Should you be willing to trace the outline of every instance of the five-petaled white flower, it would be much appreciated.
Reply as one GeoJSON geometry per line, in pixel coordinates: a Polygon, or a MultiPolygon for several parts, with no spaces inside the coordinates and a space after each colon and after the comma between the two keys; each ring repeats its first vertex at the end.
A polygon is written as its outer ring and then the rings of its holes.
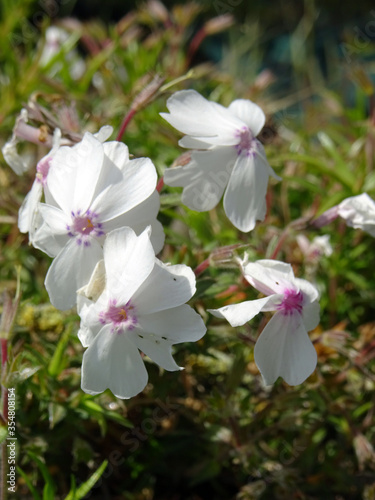
{"type": "MultiPolygon", "coordinates": [[[[50,152],[37,162],[35,179],[31,189],[25,198],[19,210],[18,227],[22,233],[29,233],[29,242],[34,245],[34,235],[43,223],[43,220],[39,213],[39,203],[43,196],[44,191],[48,190],[47,179],[48,174],[52,158],[62,144],[61,133],[60,128],[55,128],[53,136],[53,146],[50,152]]],[[[101,142],[107,141],[114,129],[108,125],[104,125],[98,132],[94,134],[94,137],[101,142]]]]}
{"type": "Polygon", "coordinates": [[[76,291],[87,283],[96,264],[103,256],[102,246],[107,232],[119,227],[129,226],[139,233],[149,225],[154,229],[152,242],[157,253],[162,248],[164,237],[162,226],[156,219],[160,203],[158,194],[155,190],[157,178],[156,169],[149,158],[129,159],[128,149],[125,144],[115,141],[103,144],[90,133],[86,133],[81,142],[72,147],[60,147],[49,162],[48,174],[46,178],[45,203],[39,203],[39,212],[43,219],[43,223],[34,236],[33,245],[55,258],[47,273],[45,284],[52,303],[55,307],[64,310],[74,306],[76,299],[76,291]]]}
{"type": "Polygon", "coordinates": [[[321,256],[332,256],[333,250],[329,240],[330,240],[330,235],[315,236],[311,242],[310,242],[306,236],[302,234],[298,234],[296,238],[298,244],[303,254],[309,262],[314,262],[318,261],[321,256]]]}
{"type": "Polygon", "coordinates": [[[82,389],[91,394],[98,394],[109,388],[118,398],[129,398],[141,392],[147,384],[148,376],[139,351],[141,351],[166,370],[172,371],[181,369],[172,358],[171,345],[183,342],[199,340],[204,334],[206,329],[201,317],[185,302],[190,299],[195,292],[195,277],[193,272],[188,266],[180,265],[166,266],[156,258],[149,237],[149,228],[137,237],[131,228],[120,228],[109,233],[104,244],[104,271],[105,279],[96,281],[105,283],[104,288],[95,302],[84,298],[79,307],[81,326],[78,335],[84,347],[88,347],[83,356],[82,373],[82,389]]]}
{"type": "Polygon", "coordinates": [[[360,195],[347,198],[340,203],[337,208],[337,214],[343,218],[348,226],[364,230],[370,234],[370,235],[375,237],[375,202],[367,193],[363,193],[360,195]]]}
{"type": "Polygon", "coordinates": [[[190,208],[197,211],[206,211],[215,207],[219,202],[224,192],[224,209],[227,216],[235,226],[242,231],[247,232],[253,229],[257,220],[263,220],[266,213],[266,203],[265,199],[269,175],[280,180],[268,163],[263,146],[256,137],[264,126],[265,116],[261,108],[249,100],[239,99],[232,102],[228,108],[207,100],[194,90],[178,91],[168,99],[167,106],[170,113],[161,113],[162,117],[178,130],[186,134],[178,143],[183,147],[202,151],[192,151],[191,160],[187,165],[168,169],[164,172],[164,181],[169,186],[183,186],[182,202],[190,208]]]}
{"type": "Polygon", "coordinates": [[[4,159],[17,175],[22,175],[32,166],[32,158],[26,154],[20,155],[17,150],[18,143],[23,140],[41,145],[51,146],[52,142],[52,138],[48,135],[44,136],[40,130],[28,124],[28,114],[27,110],[23,108],[16,120],[10,140],[7,141],[2,148],[2,152],[4,159]]]}
{"type": "Polygon", "coordinates": [[[280,375],[290,385],[299,385],[314,371],[317,361],[317,354],[307,332],[315,328],[319,322],[318,290],[306,280],[295,278],[291,265],[277,261],[269,260],[260,260],[254,263],[249,263],[245,260],[241,263],[243,275],[251,285],[267,297],[232,305],[228,305],[216,310],[208,310],[216,317],[224,318],[234,327],[245,324],[261,311],[277,311],[260,335],[256,343],[254,351],[254,358],[266,385],[272,385],[280,375]]]}

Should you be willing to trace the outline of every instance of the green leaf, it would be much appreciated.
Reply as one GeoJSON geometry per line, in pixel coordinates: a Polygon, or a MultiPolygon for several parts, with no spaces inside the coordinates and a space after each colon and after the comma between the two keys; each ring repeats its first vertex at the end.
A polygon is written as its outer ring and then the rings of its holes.
{"type": "Polygon", "coordinates": [[[30,491],[33,496],[34,500],[42,500],[42,499],[32,484],[30,480],[28,475],[21,469],[18,466],[16,469],[19,475],[22,477],[30,491]]]}
{"type": "Polygon", "coordinates": [[[46,484],[45,485],[43,491],[43,500],[55,500],[55,496],[56,490],[54,482],[52,477],[49,472],[47,467],[36,454],[31,451],[27,451],[28,454],[37,465],[41,473],[46,484]]]}
{"type": "Polygon", "coordinates": [[[57,345],[56,349],[48,367],[48,372],[52,377],[56,377],[60,374],[64,367],[66,360],[66,348],[69,342],[70,337],[72,330],[72,326],[70,323],[67,327],[61,337],[57,345]]]}
{"type": "Polygon", "coordinates": [[[353,413],[353,417],[356,418],[360,417],[362,414],[368,411],[372,408],[373,408],[373,403],[372,401],[368,401],[354,410],[353,413]]]}
{"type": "Polygon", "coordinates": [[[104,460],[97,470],[93,474],[90,478],[77,489],[74,481],[73,485],[71,490],[65,500],[79,500],[85,497],[87,494],[93,487],[102,475],[108,464],[108,460],[104,460]]]}
{"type": "Polygon", "coordinates": [[[0,443],[2,443],[6,439],[8,435],[8,431],[6,426],[1,426],[0,429],[0,443]]]}
{"type": "Polygon", "coordinates": [[[306,154],[294,154],[290,153],[292,154],[282,155],[277,157],[278,163],[281,162],[294,161],[304,163],[312,168],[316,171],[329,177],[335,179],[345,186],[350,189],[353,194],[353,187],[355,183],[355,177],[348,169],[344,170],[329,166],[327,162],[306,154]]]}

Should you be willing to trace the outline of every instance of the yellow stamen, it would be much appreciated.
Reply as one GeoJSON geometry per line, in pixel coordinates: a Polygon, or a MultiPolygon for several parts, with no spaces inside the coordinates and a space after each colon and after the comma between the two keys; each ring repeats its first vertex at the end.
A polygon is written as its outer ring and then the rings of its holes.
{"type": "Polygon", "coordinates": [[[125,310],[123,309],[121,309],[119,313],[119,315],[123,317],[123,319],[127,319],[127,314],[125,310]]]}
{"type": "Polygon", "coordinates": [[[94,226],[89,218],[87,218],[87,225],[81,230],[84,232],[88,229],[93,229],[94,227],[94,226]]]}

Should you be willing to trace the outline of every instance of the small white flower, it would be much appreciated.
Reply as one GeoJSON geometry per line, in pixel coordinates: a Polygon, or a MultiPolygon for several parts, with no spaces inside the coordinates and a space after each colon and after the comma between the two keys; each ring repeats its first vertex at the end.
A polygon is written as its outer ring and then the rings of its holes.
{"type": "MultiPolygon", "coordinates": [[[[36,232],[42,224],[43,220],[38,211],[39,205],[45,190],[48,190],[47,182],[47,178],[52,158],[63,142],[60,129],[56,128],[53,137],[53,146],[50,152],[37,163],[35,180],[30,191],[26,196],[19,210],[18,227],[22,233],[29,233],[29,242],[34,245],[34,236],[36,232]]],[[[109,138],[113,131],[111,126],[105,125],[93,136],[102,143],[109,138]]]]}
{"type": "Polygon", "coordinates": [[[45,284],[53,306],[63,310],[74,306],[76,299],[76,291],[87,283],[97,263],[103,256],[102,245],[106,234],[114,228],[129,226],[139,233],[150,224],[154,229],[152,242],[157,253],[162,248],[164,237],[162,226],[156,219],[160,203],[158,194],[155,190],[157,178],[156,170],[150,159],[144,158],[130,160],[127,147],[122,143],[114,141],[103,144],[90,133],[86,133],[82,141],[72,147],[61,146],[55,153],[49,163],[48,175],[46,179],[45,198],[46,203],[39,203],[39,212],[43,219],[43,223],[34,236],[33,244],[54,258],[46,277],[45,284]]]}
{"type": "Polygon", "coordinates": [[[254,263],[242,262],[242,271],[247,281],[255,288],[267,297],[260,299],[222,307],[216,310],[208,310],[216,317],[224,318],[234,327],[245,324],[261,311],[277,311],[260,335],[256,343],[254,351],[254,358],[266,385],[272,385],[280,375],[290,385],[299,385],[314,371],[317,361],[316,351],[310,340],[307,332],[315,328],[319,323],[319,313],[318,292],[315,287],[305,280],[295,278],[292,268],[289,264],[271,260],[261,260],[254,263]]]}
{"type": "MultiPolygon", "coordinates": [[[[74,80],[78,80],[84,73],[86,69],[86,66],[83,60],[75,49],[70,49],[68,45],[70,36],[68,32],[61,28],[56,26],[51,26],[47,28],[45,35],[45,43],[39,62],[39,66],[44,67],[49,64],[54,57],[61,52],[63,51],[65,63],[69,69],[70,75],[74,80]]],[[[59,73],[64,68],[60,61],[54,64],[49,70],[49,75],[52,77],[59,73]]]]}
{"type": "Polygon", "coordinates": [[[297,242],[303,254],[308,260],[313,261],[317,261],[322,255],[327,256],[332,255],[333,251],[332,247],[329,241],[330,239],[330,235],[325,235],[314,237],[311,243],[306,236],[302,234],[299,235],[297,235],[297,242]]]}
{"type": "Polygon", "coordinates": [[[338,205],[337,212],[338,215],[343,218],[348,226],[360,229],[369,233],[370,235],[375,237],[375,201],[366,193],[362,193],[361,195],[350,197],[344,200],[338,205]]]}
{"type": "Polygon", "coordinates": [[[187,165],[165,170],[164,178],[166,185],[183,187],[182,202],[190,208],[197,211],[206,211],[215,207],[219,202],[224,192],[224,209],[227,216],[235,226],[242,231],[247,232],[253,229],[257,220],[263,220],[266,213],[265,199],[269,175],[280,180],[268,163],[263,146],[256,138],[265,123],[265,115],[259,106],[249,100],[239,99],[234,101],[226,108],[214,102],[208,101],[194,90],[178,91],[166,102],[170,114],[161,113],[162,117],[178,130],[186,134],[178,143],[183,147],[198,150],[192,152],[191,160],[187,165]]]}
{"type": "Polygon", "coordinates": [[[86,298],[79,310],[81,325],[78,335],[84,347],[88,347],[83,356],[82,373],[82,389],[89,394],[99,394],[108,388],[119,398],[129,398],[141,392],[147,384],[148,376],[140,352],[141,351],[166,370],[173,371],[181,369],[172,358],[171,345],[183,342],[199,340],[204,334],[206,329],[201,317],[185,302],[190,299],[195,292],[195,277],[193,272],[188,266],[180,265],[166,266],[155,257],[147,229],[137,237],[131,228],[120,228],[109,233],[104,244],[104,265],[95,271],[96,277],[90,284],[91,293],[94,287],[98,291],[103,285],[103,267],[105,275],[105,287],[95,303],[86,298]]]}
{"type": "Polygon", "coordinates": [[[21,175],[29,169],[32,163],[31,157],[24,155],[20,155],[17,150],[17,146],[20,140],[30,140],[31,142],[35,142],[35,136],[38,132],[37,130],[27,124],[28,120],[28,114],[26,109],[22,109],[16,120],[11,139],[5,143],[5,144],[2,148],[2,152],[4,159],[17,175],[21,175]]]}

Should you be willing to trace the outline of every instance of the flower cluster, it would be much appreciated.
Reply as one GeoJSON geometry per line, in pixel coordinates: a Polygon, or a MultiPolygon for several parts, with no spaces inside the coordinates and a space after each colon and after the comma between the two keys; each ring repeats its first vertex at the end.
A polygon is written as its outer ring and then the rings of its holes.
{"type": "MultiPolygon", "coordinates": [[[[15,126],[12,138],[3,148],[4,157],[18,175],[28,169],[28,162],[17,153],[16,146],[21,139],[48,145],[52,150],[37,163],[34,183],[19,211],[19,229],[28,234],[30,242],[54,259],[44,280],[52,304],[63,311],[76,306],[81,319],[78,336],[85,349],[82,367],[82,389],[91,394],[97,394],[108,388],[119,398],[129,398],[143,390],[147,382],[147,374],[141,352],[163,368],[172,371],[180,369],[172,357],[172,346],[182,342],[199,340],[207,331],[202,319],[186,302],[195,294],[195,275],[187,265],[166,265],[156,257],[164,245],[164,229],[157,219],[160,204],[155,167],[149,158],[131,159],[126,145],[118,141],[108,141],[113,129],[106,125],[96,134],[86,133],[75,145],[56,128],[53,134],[27,124],[27,111],[23,110],[15,126]]],[[[249,100],[237,99],[227,108],[207,100],[192,89],[174,93],[167,101],[168,112],[161,116],[184,135],[178,144],[190,150],[187,163],[165,170],[164,181],[169,186],[183,187],[182,202],[195,211],[206,211],[215,207],[223,196],[225,214],[237,229],[249,233],[266,215],[266,195],[269,177],[280,180],[267,161],[264,148],[257,137],[265,123],[265,115],[259,106],[249,100]]],[[[274,260],[259,260],[251,263],[247,256],[238,263],[245,280],[266,297],[207,310],[218,318],[224,318],[234,327],[242,326],[260,312],[275,311],[256,342],[254,356],[265,384],[273,384],[280,376],[290,385],[300,384],[316,369],[317,355],[308,333],[319,324],[319,293],[308,281],[295,277],[291,265],[274,260]]],[[[339,215],[350,225],[362,228],[374,236],[375,206],[367,194],[345,200],[316,222],[316,228],[339,215]]],[[[301,234],[298,243],[306,258],[316,260],[323,254],[329,255],[333,252],[326,236],[316,238],[311,245],[301,234]]]]}
{"type": "Polygon", "coordinates": [[[167,266],[154,256],[162,249],[164,242],[164,229],[157,219],[160,204],[159,195],[156,190],[157,174],[154,166],[149,158],[130,159],[127,145],[117,141],[106,142],[113,129],[107,126],[94,135],[87,132],[79,142],[72,146],[61,145],[61,132],[56,128],[53,149],[37,163],[34,183],[19,212],[19,227],[22,232],[29,232],[30,243],[54,258],[44,281],[53,306],[64,311],[76,305],[82,321],[78,336],[87,350],[84,355],[82,369],[82,389],[94,395],[108,388],[119,398],[129,398],[143,390],[147,382],[147,374],[139,350],[167,370],[179,369],[172,357],[171,346],[177,343],[201,339],[206,330],[201,318],[186,302],[195,293],[195,275],[189,267],[183,265],[167,266]]]}

